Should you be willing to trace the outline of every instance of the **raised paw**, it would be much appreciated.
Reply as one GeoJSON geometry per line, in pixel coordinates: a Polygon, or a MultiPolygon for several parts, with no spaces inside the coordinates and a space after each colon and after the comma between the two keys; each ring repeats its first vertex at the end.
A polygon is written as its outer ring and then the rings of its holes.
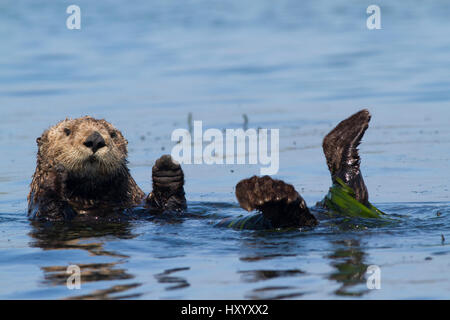
{"type": "Polygon", "coordinates": [[[147,204],[155,209],[166,210],[181,210],[186,208],[186,203],[184,189],[184,174],[179,163],[173,160],[170,155],[162,155],[155,163],[152,169],[152,174],[153,190],[147,199],[147,204]]]}
{"type": "Polygon", "coordinates": [[[309,211],[304,200],[295,189],[292,185],[286,183],[280,180],[275,180],[268,176],[259,177],[255,176],[241,181],[236,185],[236,196],[241,207],[248,211],[257,210],[261,212],[265,218],[269,219],[272,224],[275,228],[282,227],[291,227],[312,226],[316,224],[316,219],[309,211]]]}
{"type": "Polygon", "coordinates": [[[153,189],[158,188],[173,189],[182,188],[184,184],[184,175],[182,170],[180,164],[174,161],[170,155],[164,155],[158,159],[152,169],[153,189]]]}

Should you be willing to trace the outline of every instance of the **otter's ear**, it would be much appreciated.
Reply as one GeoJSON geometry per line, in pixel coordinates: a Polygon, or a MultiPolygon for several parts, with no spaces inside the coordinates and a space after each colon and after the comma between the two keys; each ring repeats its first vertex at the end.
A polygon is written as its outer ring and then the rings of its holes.
{"type": "Polygon", "coordinates": [[[48,130],[47,130],[45,131],[44,131],[42,135],[36,139],[36,144],[37,142],[38,147],[40,147],[45,143],[48,141],[48,130]]]}

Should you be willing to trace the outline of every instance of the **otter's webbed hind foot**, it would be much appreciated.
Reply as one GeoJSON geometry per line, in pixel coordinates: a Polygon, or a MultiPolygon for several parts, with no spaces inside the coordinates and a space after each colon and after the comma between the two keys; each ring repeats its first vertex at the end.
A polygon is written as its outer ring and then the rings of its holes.
{"type": "Polygon", "coordinates": [[[252,178],[246,179],[239,182],[236,186],[236,196],[241,207],[248,211],[257,210],[261,212],[274,228],[314,226],[317,224],[317,220],[310,212],[303,198],[298,193],[293,186],[282,181],[273,179],[268,176],[259,177],[253,176],[252,178]]]}
{"type": "Polygon", "coordinates": [[[358,147],[365,132],[368,128],[371,116],[368,110],[363,109],[341,122],[330,132],[326,136],[323,141],[323,149],[331,176],[334,184],[337,177],[341,180],[354,191],[356,200],[366,205],[369,203],[368,192],[360,170],[360,159],[358,151],[358,147]]]}
{"type": "Polygon", "coordinates": [[[146,199],[146,205],[152,209],[164,211],[169,210],[180,211],[187,208],[184,189],[184,174],[179,163],[175,162],[170,155],[164,155],[158,159],[152,169],[152,174],[153,190],[146,199]]]}

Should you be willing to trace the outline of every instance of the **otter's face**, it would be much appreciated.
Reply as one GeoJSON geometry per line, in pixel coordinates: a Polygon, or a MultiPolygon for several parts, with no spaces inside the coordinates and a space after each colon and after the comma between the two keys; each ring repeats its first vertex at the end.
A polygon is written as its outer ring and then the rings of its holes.
{"type": "Polygon", "coordinates": [[[63,165],[66,170],[80,177],[93,178],[114,174],[126,168],[127,146],[127,142],[122,135],[120,131],[115,128],[105,120],[99,120],[89,117],[83,117],[83,118],[64,120],[43,133],[41,137],[37,139],[40,157],[55,164],[63,165]]]}

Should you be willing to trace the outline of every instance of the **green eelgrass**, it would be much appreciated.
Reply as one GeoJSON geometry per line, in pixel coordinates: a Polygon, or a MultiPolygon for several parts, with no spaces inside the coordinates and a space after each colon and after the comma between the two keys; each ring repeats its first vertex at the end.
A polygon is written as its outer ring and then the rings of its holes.
{"type": "MultiPolygon", "coordinates": [[[[382,218],[390,220],[385,213],[384,213],[371,204],[365,205],[356,200],[354,190],[346,185],[340,178],[336,178],[326,197],[321,202],[317,203],[320,207],[324,207],[328,213],[332,215],[334,214],[347,217],[358,218],[371,218],[378,219],[382,218]]],[[[221,227],[226,227],[240,230],[249,229],[258,230],[271,229],[270,222],[264,218],[262,213],[245,216],[241,215],[235,218],[226,218],[215,225],[221,227]]]]}
{"type": "Polygon", "coordinates": [[[342,215],[351,217],[366,218],[381,218],[386,215],[381,211],[371,204],[367,206],[361,203],[355,199],[355,193],[352,188],[351,188],[344,183],[344,181],[339,178],[335,178],[335,180],[327,195],[322,203],[332,213],[336,213],[342,215]]]}
{"type": "Polygon", "coordinates": [[[261,213],[256,213],[258,214],[246,215],[247,216],[241,215],[235,218],[227,218],[223,220],[216,224],[216,226],[221,227],[234,228],[232,229],[242,230],[246,229],[257,230],[272,229],[272,228],[268,220],[267,221],[261,213]]]}

